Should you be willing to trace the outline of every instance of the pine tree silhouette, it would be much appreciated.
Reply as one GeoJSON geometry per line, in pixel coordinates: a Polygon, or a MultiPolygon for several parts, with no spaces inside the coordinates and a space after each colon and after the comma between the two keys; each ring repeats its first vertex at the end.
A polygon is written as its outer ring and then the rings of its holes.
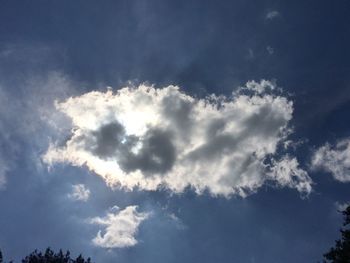
{"type": "MultiPolygon", "coordinates": [[[[71,258],[69,250],[65,253],[61,250],[60,249],[58,253],[56,253],[50,248],[46,248],[45,253],[43,253],[37,250],[33,251],[30,255],[27,256],[20,262],[25,263],[92,263],[90,258],[86,259],[80,254],[76,259],[72,258],[71,258]]],[[[1,251],[0,252],[0,263],[4,263],[3,258],[1,251]]],[[[12,261],[11,261],[7,263],[12,263],[12,261]]]]}
{"type": "Polygon", "coordinates": [[[350,227],[349,229],[350,223],[350,204],[342,213],[344,217],[344,221],[343,226],[345,227],[340,230],[341,234],[341,239],[337,240],[335,246],[330,249],[328,253],[324,254],[324,258],[325,258],[324,262],[341,263],[350,263],[350,227]]]}

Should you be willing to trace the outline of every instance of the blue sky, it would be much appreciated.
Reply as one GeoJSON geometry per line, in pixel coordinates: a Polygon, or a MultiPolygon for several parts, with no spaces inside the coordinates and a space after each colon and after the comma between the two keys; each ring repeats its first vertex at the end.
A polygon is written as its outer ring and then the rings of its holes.
{"type": "Polygon", "coordinates": [[[337,210],[349,202],[350,162],[350,134],[349,43],[349,1],[155,1],[15,1],[0,1],[0,247],[6,259],[18,260],[35,249],[62,248],[91,257],[98,262],[317,262],[338,237],[341,218],[337,210]]]}

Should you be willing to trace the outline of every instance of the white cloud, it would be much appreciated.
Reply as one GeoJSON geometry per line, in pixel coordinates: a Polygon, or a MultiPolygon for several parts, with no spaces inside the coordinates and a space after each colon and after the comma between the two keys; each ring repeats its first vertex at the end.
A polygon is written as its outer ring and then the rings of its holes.
{"type": "Polygon", "coordinates": [[[208,189],[211,194],[229,196],[233,194],[244,196],[254,192],[266,182],[273,180],[277,185],[295,188],[301,192],[309,193],[311,189],[311,180],[305,172],[299,168],[296,158],[286,159],[276,154],[278,146],[283,144],[291,131],[288,124],[292,117],[293,105],[287,98],[276,94],[281,91],[270,81],[263,80],[259,83],[252,80],[229,97],[212,95],[206,98],[200,99],[185,95],[176,85],[158,89],[144,85],[134,88],[126,87],[114,93],[110,89],[106,92],[93,91],[56,104],[58,110],[66,114],[72,121],[73,127],[71,136],[63,146],[52,144],[42,159],[50,165],[61,162],[69,163],[76,166],[86,166],[104,179],[109,186],[131,190],[136,187],[145,190],[155,190],[159,187],[164,186],[178,193],[190,185],[198,194],[208,189]],[[284,176],[276,174],[277,169],[283,170],[284,176]]]}
{"type": "Polygon", "coordinates": [[[124,210],[118,211],[115,207],[104,217],[97,217],[90,220],[90,223],[105,226],[104,234],[98,230],[97,236],[91,241],[97,246],[107,248],[119,248],[130,247],[135,245],[139,242],[135,239],[140,223],[149,217],[150,213],[143,213],[137,212],[137,206],[127,206],[124,210]]]}
{"type": "Polygon", "coordinates": [[[326,171],[331,173],[335,179],[341,182],[350,182],[350,138],[347,138],[336,143],[336,145],[331,145],[327,143],[315,151],[312,160],[312,167],[315,169],[322,169],[326,171]]]}
{"type": "Polygon", "coordinates": [[[89,189],[84,186],[86,185],[80,184],[75,184],[77,185],[72,185],[72,191],[69,195],[68,193],[68,197],[74,200],[80,201],[84,201],[85,202],[89,199],[90,195],[90,191],[89,189]]]}
{"type": "Polygon", "coordinates": [[[271,20],[280,16],[280,13],[276,10],[272,10],[268,12],[267,11],[265,18],[266,19],[271,20]]]}

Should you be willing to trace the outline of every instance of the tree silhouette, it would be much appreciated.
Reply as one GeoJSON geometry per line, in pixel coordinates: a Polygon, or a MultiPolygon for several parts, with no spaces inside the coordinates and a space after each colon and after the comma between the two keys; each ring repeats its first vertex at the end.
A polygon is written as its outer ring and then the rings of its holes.
{"type": "MultiPolygon", "coordinates": [[[[22,263],[92,263],[90,258],[84,259],[84,258],[81,254],[75,259],[70,257],[70,253],[68,250],[65,254],[61,249],[58,253],[56,253],[48,247],[45,252],[45,253],[40,252],[36,250],[29,255],[22,259],[22,263]]],[[[4,263],[2,255],[2,254],[0,250],[0,263],[4,263]]],[[[11,261],[7,263],[12,263],[12,261],[11,261]]]]}
{"type": "Polygon", "coordinates": [[[337,240],[335,246],[330,249],[328,253],[324,254],[324,258],[325,258],[324,262],[343,263],[350,263],[350,227],[349,229],[350,221],[350,204],[342,213],[344,217],[344,221],[343,226],[345,227],[340,230],[342,236],[341,239],[337,240]]]}

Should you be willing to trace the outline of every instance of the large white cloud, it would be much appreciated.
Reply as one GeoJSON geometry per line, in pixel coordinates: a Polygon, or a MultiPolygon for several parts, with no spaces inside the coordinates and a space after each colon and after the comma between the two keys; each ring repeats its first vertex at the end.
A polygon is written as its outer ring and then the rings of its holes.
{"type": "Polygon", "coordinates": [[[322,169],[326,171],[331,173],[335,179],[341,182],[350,182],[350,138],[349,138],[338,141],[335,145],[331,145],[327,143],[319,148],[315,151],[312,160],[312,167],[315,169],[322,169]]]}
{"type": "Polygon", "coordinates": [[[113,93],[111,89],[105,92],[94,91],[57,103],[57,109],[65,114],[71,119],[73,127],[71,135],[64,145],[52,144],[42,159],[50,165],[58,162],[69,163],[76,166],[86,166],[97,174],[103,177],[107,184],[113,187],[122,187],[130,190],[136,188],[147,190],[155,190],[162,185],[176,192],[182,192],[188,185],[200,194],[207,189],[211,194],[228,196],[234,194],[244,196],[255,191],[267,181],[273,181],[276,185],[292,187],[303,193],[310,193],[312,181],[305,172],[299,168],[297,159],[276,154],[279,145],[284,144],[290,131],[288,124],[292,117],[293,105],[286,97],[282,96],[273,83],[264,80],[259,83],[252,81],[229,97],[212,95],[206,98],[199,99],[185,94],[177,86],[170,86],[160,89],[144,85],[137,87],[126,87],[113,93]]]}
{"type": "Polygon", "coordinates": [[[106,248],[121,248],[135,246],[138,242],[135,237],[137,233],[139,226],[141,222],[148,218],[150,214],[148,213],[142,213],[137,211],[138,206],[128,206],[123,210],[119,211],[119,209],[115,207],[104,217],[96,217],[90,220],[90,223],[105,226],[105,229],[103,235],[101,231],[98,232],[96,237],[92,240],[95,245],[106,248]]]}

